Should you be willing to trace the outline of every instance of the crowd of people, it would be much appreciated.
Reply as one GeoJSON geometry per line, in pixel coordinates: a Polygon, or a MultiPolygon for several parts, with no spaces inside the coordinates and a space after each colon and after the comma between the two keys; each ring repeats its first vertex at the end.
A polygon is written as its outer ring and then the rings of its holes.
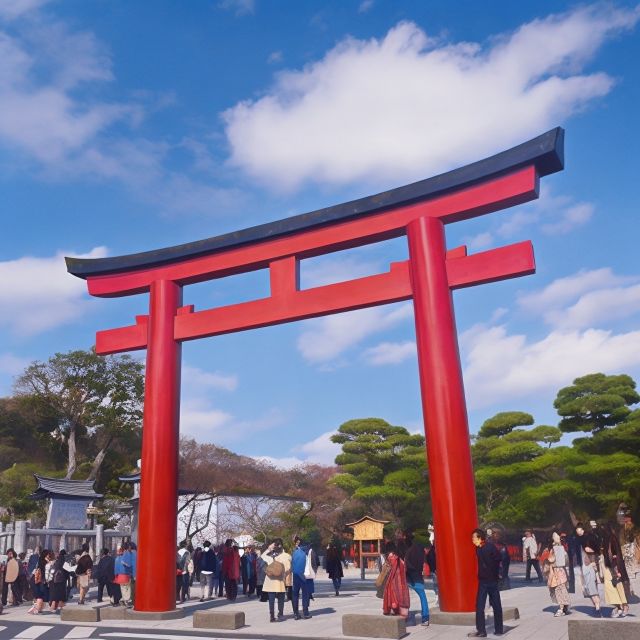
{"type": "MultiPolygon", "coordinates": [[[[614,619],[628,615],[630,599],[640,597],[640,530],[634,524],[629,511],[623,514],[622,523],[617,526],[610,522],[603,524],[590,520],[588,530],[582,522],[577,523],[572,534],[554,530],[543,545],[538,543],[532,530],[525,531],[522,541],[522,560],[526,563],[525,580],[530,583],[532,568],[536,571],[539,583],[546,582],[551,602],[557,606],[554,617],[566,616],[572,603],[571,594],[579,593],[593,604],[595,617],[602,618],[601,595],[611,608],[610,616],[614,619]]],[[[469,637],[486,637],[485,606],[488,598],[494,614],[494,635],[502,635],[504,631],[500,591],[504,586],[509,567],[505,562],[504,543],[496,541],[496,537],[481,529],[475,529],[472,534],[478,561],[478,587],[476,603],[476,632],[468,633],[469,637]]]]}
{"type": "Polygon", "coordinates": [[[18,606],[27,601],[34,602],[27,613],[35,615],[41,614],[47,605],[49,611],[59,613],[70,598],[73,589],[78,589],[78,605],[85,604],[91,580],[96,580],[98,588],[97,602],[103,602],[105,589],[113,606],[132,606],[136,567],[136,545],[131,542],[126,542],[117,548],[115,556],[107,549],[102,549],[99,560],[94,563],[90,551],[89,545],[85,544],[75,552],[68,554],[64,548],[56,554],[53,550],[37,548],[27,559],[25,553],[16,554],[15,550],[11,548],[6,551],[7,560],[0,578],[2,585],[2,607],[6,606],[10,589],[14,606],[18,606]]]}
{"type": "Polygon", "coordinates": [[[635,581],[640,574],[640,531],[635,527],[630,513],[626,511],[621,524],[589,522],[588,527],[579,521],[571,534],[555,530],[544,544],[539,544],[532,531],[526,531],[523,540],[523,560],[527,563],[526,580],[531,580],[531,568],[535,569],[539,581],[547,584],[552,602],[559,606],[554,615],[558,617],[567,615],[571,602],[571,596],[577,589],[593,603],[595,617],[602,617],[601,606],[601,594],[606,605],[611,605],[611,617],[622,617],[628,614],[630,598],[640,595],[635,581]]]}
{"type": "MultiPolygon", "coordinates": [[[[601,599],[611,607],[611,618],[628,615],[630,598],[640,596],[640,532],[627,511],[621,524],[590,522],[588,526],[578,523],[571,533],[552,531],[544,543],[539,543],[533,530],[526,530],[522,539],[522,561],[526,564],[525,581],[537,580],[547,585],[556,618],[567,615],[577,592],[592,602],[595,616],[602,617],[601,599]]],[[[280,537],[265,545],[248,544],[242,551],[232,538],[217,546],[208,541],[195,548],[182,541],[176,552],[176,603],[199,597],[200,602],[219,596],[235,602],[241,585],[242,594],[268,604],[270,622],[284,621],[285,602],[291,602],[294,620],[310,618],[319,558],[309,543],[296,536],[287,550],[280,537]]],[[[77,589],[79,606],[86,602],[91,581],[97,582],[97,602],[104,602],[105,596],[113,606],[133,606],[136,576],[136,544],[126,541],[113,553],[104,548],[94,562],[87,544],[72,553],[39,548],[29,556],[7,549],[5,566],[0,571],[2,605],[6,606],[10,592],[15,606],[31,601],[30,614],[37,615],[45,611],[59,612],[69,600],[73,589],[77,589]]],[[[404,532],[385,544],[381,570],[376,581],[377,595],[382,601],[382,614],[409,617],[410,590],[414,591],[420,603],[421,625],[429,626],[429,606],[425,591],[425,569],[438,595],[435,543],[422,544],[409,532],[404,532]]],[[[509,571],[512,551],[496,531],[475,529],[470,537],[476,548],[478,588],[476,606],[476,630],[470,637],[486,637],[485,609],[487,597],[494,612],[494,634],[504,632],[500,591],[510,588],[509,571]]],[[[331,543],[325,550],[325,568],[337,597],[342,587],[344,557],[342,549],[331,543]]]]}

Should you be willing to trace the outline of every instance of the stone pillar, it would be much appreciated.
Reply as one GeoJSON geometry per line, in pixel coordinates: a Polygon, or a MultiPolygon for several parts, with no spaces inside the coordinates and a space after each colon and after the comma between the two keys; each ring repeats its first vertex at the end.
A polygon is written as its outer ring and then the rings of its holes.
{"type": "Polygon", "coordinates": [[[24,552],[26,552],[27,544],[27,521],[20,520],[15,522],[15,529],[14,541],[13,545],[15,550],[17,554],[24,552]]]}
{"type": "Polygon", "coordinates": [[[101,553],[104,546],[104,525],[100,524],[97,524],[95,530],[96,534],[95,539],[95,561],[97,562],[101,556],[101,553]]]}

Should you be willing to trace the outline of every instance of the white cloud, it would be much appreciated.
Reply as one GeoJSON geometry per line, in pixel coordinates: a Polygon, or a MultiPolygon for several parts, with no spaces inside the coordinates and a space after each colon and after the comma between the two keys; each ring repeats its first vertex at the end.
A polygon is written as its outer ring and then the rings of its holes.
{"type": "Polygon", "coordinates": [[[362,0],[359,5],[358,8],[358,13],[366,13],[373,8],[374,4],[374,0],[362,0]]]}
{"type": "Polygon", "coordinates": [[[284,60],[283,52],[279,50],[271,52],[267,59],[268,64],[275,64],[280,63],[284,60]]]}
{"type": "Polygon", "coordinates": [[[336,184],[352,183],[358,180],[381,181],[385,183],[420,178],[512,146],[563,121],[612,89],[615,80],[605,73],[583,73],[584,66],[606,40],[634,27],[640,16],[640,8],[621,9],[606,5],[595,5],[533,21],[510,33],[491,39],[488,44],[437,42],[412,22],[400,22],[381,39],[345,39],[318,61],[301,70],[279,73],[271,90],[260,99],[243,101],[225,112],[226,132],[232,151],[230,162],[256,178],[281,189],[294,189],[306,181],[336,184]]]}
{"type": "Polygon", "coordinates": [[[618,373],[631,367],[640,365],[640,330],[617,334],[611,331],[593,329],[565,331],[555,330],[539,341],[532,341],[522,334],[509,334],[504,326],[490,327],[479,325],[461,335],[461,352],[463,356],[465,388],[470,407],[478,408],[520,397],[537,395],[541,392],[555,390],[570,383],[575,378],[590,372],[618,373]]]}
{"type": "Polygon", "coordinates": [[[547,323],[559,328],[584,328],[628,317],[640,312],[640,276],[617,276],[609,267],[595,270],[582,270],[573,275],[557,279],[540,291],[520,296],[518,300],[519,306],[529,313],[542,316],[547,323]]]}
{"type": "Polygon", "coordinates": [[[0,354],[0,372],[15,375],[22,372],[31,362],[29,359],[17,356],[10,353],[0,354]]]}
{"type": "Polygon", "coordinates": [[[303,465],[305,461],[293,456],[286,457],[258,456],[253,456],[256,460],[264,462],[284,470],[290,470],[296,467],[303,465]]]}
{"type": "Polygon", "coordinates": [[[348,312],[308,321],[307,328],[299,337],[297,343],[298,350],[306,360],[312,363],[325,363],[334,359],[372,334],[385,330],[413,317],[413,304],[404,303],[389,310],[377,307],[348,312]]]}
{"type": "Polygon", "coordinates": [[[305,455],[305,462],[329,465],[333,465],[336,457],[341,451],[341,445],[331,442],[330,437],[335,434],[335,430],[331,431],[327,431],[311,441],[293,448],[293,452],[298,452],[305,455]]]}
{"type": "Polygon", "coordinates": [[[211,407],[205,400],[193,400],[183,401],[181,405],[180,420],[180,430],[183,435],[189,436],[200,442],[212,442],[219,443],[222,437],[228,430],[233,419],[232,415],[222,410],[211,407]]]}
{"type": "Polygon", "coordinates": [[[384,342],[365,350],[363,357],[367,363],[375,366],[391,364],[398,364],[408,359],[416,356],[416,345],[414,341],[406,341],[398,343],[384,342]]]}
{"type": "Polygon", "coordinates": [[[474,236],[464,238],[464,242],[468,249],[472,250],[482,250],[486,249],[492,245],[494,241],[493,235],[489,232],[482,232],[474,236]]]}
{"type": "Polygon", "coordinates": [[[247,419],[239,419],[236,415],[215,406],[210,397],[204,393],[192,395],[194,389],[187,389],[181,402],[180,421],[180,429],[182,434],[195,439],[200,442],[211,442],[219,445],[228,446],[244,439],[280,426],[284,424],[286,419],[282,411],[277,408],[265,409],[259,417],[247,419]]]}
{"type": "Polygon", "coordinates": [[[540,199],[522,206],[514,212],[506,212],[497,229],[497,234],[504,238],[511,238],[518,234],[527,226],[536,225],[545,235],[560,235],[569,233],[579,227],[584,225],[592,218],[596,208],[591,202],[577,202],[570,196],[553,193],[551,187],[547,184],[541,184],[540,199]]]}
{"type": "Polygon", "coordinates": [[[191,395],[212,389],[230,391],[236,391],[238,384],[238,377],[234,374],[226,374],[219,372],[209,372],[197,367],[186,364],[182,366],[182,384],[184,389],[191,395]]]}
{"type": "MultiPolygon", "coordinates": [[[[0,315],[0,326],[8,327],[15,335],[26,336],[33,335],[66,324],[78,321],[89,308],[85,282],[69,274],[66,269],[64,258],[69,252],[59,252],[55,256],[46,258],[25,257],[0,263],[0,307],[6,311],[0,315]]],[[[103,247],[97,247],[88,252],[77,257],[94,258],[104,257],[108,251],[103,247]]]]}
{"type": "MultiPolygon", "coordinates": [[[[301,287],[310,288],[351,280],[376,274],[381,272],[380,263],[373,261],[363,261],[353,256],[345,256],[339,257],[331,255],[302,261],[300,271],[301,287]]],[[[384,270],[388,270],[388,265],[384,270]]]]}
{"type": "Polygon", "coordinates": [[[38,9],[51,1],[52,0],[2,0],[0,3],[0,18],[7,20],[13,20],[37,9],[38,9]]]}
{"type": "MultiPolygon", "coordinates": [[[[137,133],[137,128],[147,113],[170,106],[166,96],[155,96],[143,91],[137,92],[134,100],[112,101],[95,97],[107,93],[114,78],[110,51],[93,33],[73,30],[64,23],[34,11],[34,15],[11,32],[0,30],[0,145],[9,150],[12,160],[6,171],[29,170],[49,180],[67,180],[71,178],[96,179],[120,182],[141,201],[156,205],[160,212],[208,214],[235,212],[246,198],[240,190],[218,186],[213,182],[219,167],[204,141],[196,144],[188,139],[175,143],[145,139],[137,133]],[[176,151],[184,168],[174,168],[176,151]],[[191,153],[185,160],[184,149],[191,153]]],[[[39,3],[31,3],[35,11],[39,3]]]]}

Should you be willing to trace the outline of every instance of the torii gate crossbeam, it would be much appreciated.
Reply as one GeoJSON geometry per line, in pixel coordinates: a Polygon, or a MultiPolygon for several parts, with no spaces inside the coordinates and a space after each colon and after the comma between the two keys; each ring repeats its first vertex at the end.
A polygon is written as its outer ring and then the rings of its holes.
{"type": "Polygon", "coordinates": [[[503,209],[538,197],[539,177],[563,169],[563,130],[558,128],[508,151],[445,174],[370,197],[198,242],[135,255],[98,259],[67,258],[68,272],[86,279],[90,294],[107,298],[149,292],[149,315],[138,316],[134,325],[97,332],[96,352],[106,354],[147,348],[140,505],[138,575],[135,605],[137,611],[168,611],[175,608],[175,577],[176,511],[181,345],[185,341],[410,299],[414,305],[419,368],[434,521],[438,537],[438,575],[440,586],[440,606],[443,611],[473,611],[475,596],[475,560],[469,532],[478,525],[467,418],[451,290],[532,273],[536,270],[530,241],[469,255],[464,247],[446,251],[444,225],[503,209]],[[409,260],[392,264],[386,273],[300,291],[298,271],[300,260],[403,235],[408,236],[409,260]],[[270,269],[270,297],[204,311],[182,303],[183,288],[189,284],[260,269],[270,269]]]}

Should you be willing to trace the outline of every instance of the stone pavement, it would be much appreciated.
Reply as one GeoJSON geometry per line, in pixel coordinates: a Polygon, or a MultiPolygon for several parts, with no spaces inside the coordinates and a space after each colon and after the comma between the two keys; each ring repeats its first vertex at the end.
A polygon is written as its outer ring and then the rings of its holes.
{"type": "MultiPolygon", "coordinates": [[[[188,614],[182,619],[159,621],[120,621],[112,620],[89,624],[93,627],[106,627],[132,631],[145,630],[188,637],[189,632],[212,638],[234,637],[241,638],[283,638],[290,640],[301,638],[343,638],[341,623],[342,614],[349,613],[381,614],[381,602],[375,595],[373,586],[374,574],[369,575],[363,584],[359,578],[359,570],[348,569],[343,580],[343,588],[339,597],[335,597],[330,580],[323,577],[317,578],[315,599],[311,606],[312,620],[293,621],[290,603],[285,603],[285,621],[277,623],[269,623],[268,605],[242,596],[233,604],[221,599],[200,603],[197,597],[181,606],[188,614]],[[194,630],[192,624],[193,612],[198,610],[219,609],[227,611],[244,611],[247,625],[235,631],[194,630]]],[[[567,620],[572,619],[589,619],[592,613],[590,602],[576,594],[572,595],[571,616],[554,619],[555,606],[551,604],[546,586],[536,582],[526,583],[523,578],[522,564],[512,564],[512,589],[501,593],[503,606],[517,606],[520,612],[520,620],[507,622],[509,640],[567,640],[567,620]]],[[[406,638],[413,640],[429,639],[448,640],[464,638],[473,627],[431,625],[427,627],[408,625],[406,638]]],[[[56,614],[28,615],[26,606],[5,608],[5,612],[0,618],[0,626],[10,622],[55,625],[81,625],[81,623],[63,623],[56,614]]],[[[640,624],[640,604],[632,602],[628,624],[640,624]]],[[[435,594],[431,587],[431,580],[427,579],[427,591],[431,607],[435,606],[435,594]]],[[[411,591],[412,612],[419,612],[419,600],[411,591]]],[[[610,608],[603,605],[605,619],[598,623],[606,626],[610,608]]],[[[193,596],[199,596],[200,590],[198,585],[192,591],[193,596]]],[[[490,619],[487,628],[490,636],[493,629],[490,619]]],[[[78,607],[74,598],[67,606],[78,607]]]]}

